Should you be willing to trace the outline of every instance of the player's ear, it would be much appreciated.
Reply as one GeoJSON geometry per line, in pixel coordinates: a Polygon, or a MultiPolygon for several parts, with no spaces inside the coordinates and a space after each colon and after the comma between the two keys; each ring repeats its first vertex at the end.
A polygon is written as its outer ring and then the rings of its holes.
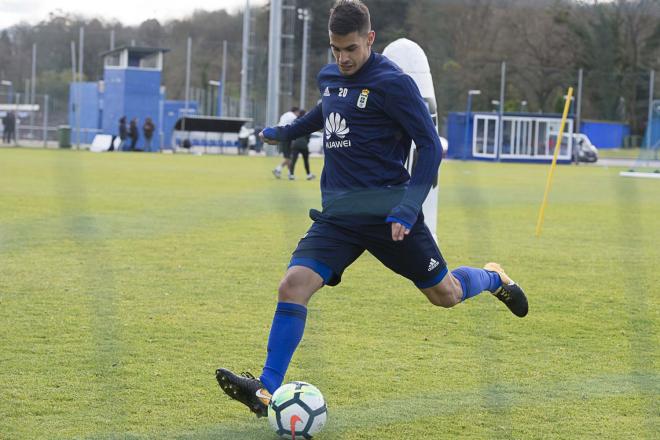
{"type": "Polygon", "coordinates": [[[375,31],[371,30],[372,31],[369,31],[367,38],[367,43],[370,48],[373,44],[375,40],[375,31]]]}

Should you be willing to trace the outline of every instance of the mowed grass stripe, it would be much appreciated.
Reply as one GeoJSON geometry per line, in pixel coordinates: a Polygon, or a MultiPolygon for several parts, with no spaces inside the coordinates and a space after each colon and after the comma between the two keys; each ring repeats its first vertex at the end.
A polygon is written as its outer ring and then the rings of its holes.
{"type": "MultiPolygon", "coordinates": [[[[640,420],[620,418],[623,414],[612,413],[606,418],[588,421],[581,431],[566,431],[562,422],[581,418],[575,411],[607,400],[641,402],[648,402],[655,396],[653,386],[640,394],[638,384],[654,385],[658,383],[660,376],[629,375],[631,376],[569,377],[560,382],[535,384],[528,386],[512,383],[501,383],[480,389],[455,392],[428,391],[422,394],[408,395],[402,389],[398,397],[371,401],[358,405],[329,407],[329,421],[320,439],[373,439],[376,435],[423,438],[480,438],[484,437],[540,439],[547,438],[597,438],[599,425],[620,424],[627,430],[626,438],[653,438],[659,423],[657,414],[646,419],[654,424],[636,426],[640,420]],[[549,408],[530,427],[520,423],[526,411],[542,411],[549,408]],[[435,419],[442,419],[452,424],[451,432],[439,432],[434,429],[435,419]],[[544,395],[544,400],[538,400],[537,395],[544,395]],[[497,398],[487,397],[494,393],[497,398]]],[[[158,434],[160,438],[189,439],[225,439],[248,440],[278,437],[272,434],[266,420],[246,414],[219,426],[206,426],[199,429],[190,428],[177,432],[165,432],[158,434]]],[[[116,433],[103,438],[148,438],[130,433],[116,433]]]]}
{"type": "MultiPolygon", "coordinates": [[[[219,365],[258,373],[262,364],[279,282],[295,244],[311,224],[306,211],[319,205],[318,182],[275,180],[270,172],[279,159],[218,156],[100,154],[72,151],[0,149],[0,396],[0,433],[9,438],[206,438],[269,438],[269,429],[219,393],[212,373],[219,365]]],[[[532,235],[547,173],[546,166],[446,162],[440,176],[439,236],[441,248],[451,267],[499,261],[529,293],[531,312],[523,321],[512,317],[494,298],[484,294],[449,311],[432,307],[414,287],[366,254],[349,268],[340,287],[323,289],[311,302],[306,333],[287,378],[311,381],[327,395],[335,422],[321,438],[400,438],[408,433],[425,438],[641,438],[657,431],[659,286],[660,199],[657,182],[621,179],[616,168],[559,167],[541,239],[532,235]],[[616,386],[604,386],[606,396],[552,393],[565,380],[575,385],[584,380],[626,382],[626,394],[616,394],[616,386]],[[449,415],[422,408],[431,389],[431,400],[454,410],[449,415]],[[375,414],[380,410],[411,415],[382,423],[375,414]]]]}

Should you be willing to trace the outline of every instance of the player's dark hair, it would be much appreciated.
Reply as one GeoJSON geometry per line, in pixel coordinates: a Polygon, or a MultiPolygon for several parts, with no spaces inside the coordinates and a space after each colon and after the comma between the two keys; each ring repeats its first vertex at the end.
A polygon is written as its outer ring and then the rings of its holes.
{"type": "Polygon", "coordinates": [[[291,107],[290,111],[295,113],[296,112],[300,111],[298,110],[300,109],[296,106],[292,106],[294,107],[291,107]]]}
{"type": "Polygon", "coordinates": [[[370,15],[367,6],[359,0],[338,0],[330,11],[328,26],[329,31],[337,35],[346,35],[356,31],[361,35],[366,35],[371,29],[370,15]]]}

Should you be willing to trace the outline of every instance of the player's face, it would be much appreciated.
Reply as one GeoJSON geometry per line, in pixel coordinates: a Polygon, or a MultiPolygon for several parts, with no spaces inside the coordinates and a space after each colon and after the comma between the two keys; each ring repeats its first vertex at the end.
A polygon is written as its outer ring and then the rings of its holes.
{"type": "Polygon", "coordinates": [[[330,32],[330,46],[339,68],[340,73],[345,76],[349,76],[354,74],[363,66],[370,56],[371,48],[375,38],[375,32],[371,31],[365,35],[361,35],[357,32],[353,32],[345,35],[340,35],[330,32]]]}

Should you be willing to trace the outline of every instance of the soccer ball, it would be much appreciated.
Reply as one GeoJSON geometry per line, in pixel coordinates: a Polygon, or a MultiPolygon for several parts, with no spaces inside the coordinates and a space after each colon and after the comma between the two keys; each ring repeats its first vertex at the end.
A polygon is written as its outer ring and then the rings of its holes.
{"type": "Polygon", "coordinates": [[[321,431],[327,419],[327,409],[323,395],[316,387],[308,383],[298,381],[283,385],[273,393],[268,410],[268,418],[271,425],[278,435],[285,438],[294,439],[311,439],[313,435],[321,431]]]}

